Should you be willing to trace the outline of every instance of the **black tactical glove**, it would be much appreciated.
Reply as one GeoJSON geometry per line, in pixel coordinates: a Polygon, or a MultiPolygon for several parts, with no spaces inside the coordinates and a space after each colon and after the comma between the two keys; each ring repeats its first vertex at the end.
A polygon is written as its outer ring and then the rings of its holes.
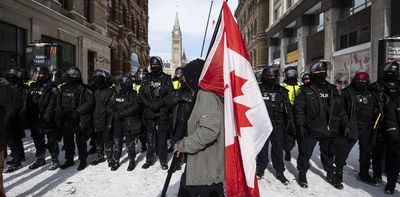
{"type": "Polygon", "coordinates": [[[350,137],[350,129],[349,128],[345,128],[344,131],[344,138],[348,140],[350,137]]]}
{"type": "Polygon", "coordinates": [[[300,127],[298,131],[298,137],[302,138],[303,137],[306,135],[307,135],[307,131],[304,127],[300,127]]]}

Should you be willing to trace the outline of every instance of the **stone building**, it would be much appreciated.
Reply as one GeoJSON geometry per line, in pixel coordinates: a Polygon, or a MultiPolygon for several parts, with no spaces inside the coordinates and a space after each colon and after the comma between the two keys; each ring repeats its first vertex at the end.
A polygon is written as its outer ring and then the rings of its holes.
{"type": "MultiPolygon", "coordinates": [[[[110,69],[110,51],[109,46],[111,42],[107,35],[107,19],[105,14],[107,11],[106,1],[80,0],[0,0],[0,36],[0,65],[1,71],[11,66],[18,66],[25,67],[29,70],[32,66],[26,58],[25,53],[26,46],[30,43],[55,43],[60,46],[56,56],[57,60],[57,65],[52,65],[64,69],[72,65],[79,66],[82,71],[84,81],[88,80],[88,73],[92,72],[96,67],[101,67],[110,69]]],[[[45,57],[45,55],[39,55],[36,57],[45,57]]]]}
{"type": "Polygon", "coordinates": [[[107,0],[107,18],[108,22],[107,25],[108,35],[112,40],[110,44],[111,57],[111,73],[116,78],[131,71],[131,70],[136,71],[139,66],[148,66],[149,58],[149,52],[150,48],[148,42],[148,24],[149,20],[148,11],[148,0],[107,0]]]}
{"type": "Polygon", "coordinates": [[[268,0],[239,0],[237,8],[235,12],[235,16],[237,19],[238,25],[246,44],[252,66],[253,66],[254,70],[259,71],[266,65],[268,64],[268,52],[267,41],[266,37],[265,30],[268,26],[269,22],[269,4],[268,0]]]}
{"type": "Polygon", "coordinates": [[[172,58],[171,56],[170,68],[167,70],[168,74],[173,75],[176,68],[182,66],[182,34],[179,22],[178,12],[177,14],[176,12],[175,21],[171,34],[172,33],[171,52],[172,58]]]}
{"type": "Polygon", "coordinates": [[[147,5],[148,0],[21,0],[0,0],[0,70],[4,70],[11,66],[21,66],[30,70],[35,66],[34,62],[51,62],[51,65],[63,69],[73,65],[80,67],[84,81],[88,81],[92,72],[97,68],[107,68],[116,76],[128,71],[135,60],[142,65],[147,65],[149,47],[147,43],[148,10],[147,5]],[[50,43],[57,46],[57,50],[40,47],[44,43],[50,43]],[[35,51],[30,47],[35,45],[35,51]]]}
{"type": "MultiPolygon", "coordinates": [[[[325,59],[331,61],[333,66],[330,70],[330,81],[342,86],[347,85],[356,71],[366,71],[370,73],[373,82],[378,77],[379,65],[386,60],[378,61],[382,52],[379,48],[380,42],[379,40],[400,35],[400,18],[394,14],[396,8],[400,7],[400,1],[396,0],[269,0],[269,27],[265,30],[268,41],[269,53],[268,58],[270,63],[275,62],[279,62],[282,69],[289,66],[297,66],[300,71],[307,70],[310,63],[319,59],[325,59]]],[[[398,48],[400,52],[400,44],[398,48]]]]}

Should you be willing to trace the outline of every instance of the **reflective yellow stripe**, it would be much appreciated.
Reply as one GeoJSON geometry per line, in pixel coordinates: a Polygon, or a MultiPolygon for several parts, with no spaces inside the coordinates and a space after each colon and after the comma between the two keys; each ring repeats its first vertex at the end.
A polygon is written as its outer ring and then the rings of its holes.
{"type": "Polygon", "coordinates": [[[137,92],[138,94],[141,86],[140,84],[133,84],[132,87],[133,85],[133,90],[137,92]]]}
{"type": "Polygon", "coordinates": [[[173,86],[174,90],[176,90],[180,89],[181,85],[182,84],[178,81],[173,81],[173,86]]]}

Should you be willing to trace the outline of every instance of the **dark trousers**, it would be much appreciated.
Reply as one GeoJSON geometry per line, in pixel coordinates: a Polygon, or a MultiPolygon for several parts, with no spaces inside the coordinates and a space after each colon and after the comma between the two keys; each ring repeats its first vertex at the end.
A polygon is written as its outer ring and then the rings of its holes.
{"type": "Polygon", "coordinates": [[[277,174],[278,173],[283,173],[285,169],[284,166],[283,158],[284,140],[284,130],[282,125],[273,124],[274,128],[270,136],[257,156],[257,170],[261,171],[265,171],[267,167],[269,160],[268,155],[269,143],[270,141],[272,145],[271,148],[271,158],[273,166],[277,174]]]}
{"type": "Polygon", "coordinates": [[[382,178],[382,175],[384,163],[384,159],[386,155],[386,147],[385,142],[383,139],[379,138],[377,141],[377,142],[372,151],[372,161],[373,177],[376,178],[382,178]]]}
{"type": "Polygon", "coordinates": [[[186,169],[185,171],[182,175],[178,195],[178,197],[224,197],[224,191],[223,184],[221,183],[209,185],[195,186],[187,186],[186,183],[186,169]]]}
{"type": "MultiPolygon", "coordinates": [[[[361,133],[358,140],[359,145],[359,158],[360,172],[364,173],[368,173],[369,168],[371,164],[370,159],[371,161],[372,146],[370,142],[371,133],[371,129],[359,127],[360,128],[359,130],[361,133]]],[[[353,147],[357,141],[357,140],[350,140],[343,149],[335,158],[335,163],[336,167],[341,169],[342,168],[346,165],[346,161],[353,147]]]]}
{"type": "Polygon", "coordinates": [[[178,122],[175,127],[172,134],[171,139],[171,144],[173,144],[182,139],[179,138],[181,138],[185,135],[187,128],[187,124],[184,122],[178,122]]]}
{"type": "Polygon", "coordinates": [[[95,143],[98,156],[104,156],[104,153],[107,157],[107,159],[111,159],[112,158],[113,146],[113,139],[110,132],[108,131],[105,131],[101,132],[95,132],[95,139],[96,143],[95,143]]]}
{"type": "Polygon", "coordinates": [[[77,123],[79,123],[79,121],[75,120],[68,120],[64,123],[63,128],[63,138],[65,150],[65,158],[68,160],[73,160],[73,158],[75,154],[75,141],[78,149],[79,160],[86,160],[88,155],[87,150],[87,135],[86,131],[81,129],[77,123]]]}
{"type": "Polygon", "coordinates": [[[148,148],[146,158],[146,160],[150,162],[154,162],[155,160],[156,149],[157,147],[157,153],[159,157],[160,163],[167,163],[167,138],[169,130],[169,125],[167,120],[160,120],[160,118],[157,118],[153,119],[146,119],[146,126],[147,138],[148,148]]]}
{"type": "Polygon", "coordinates": [[[6,149],[2,150],[0,150],[0,197],[5,197],[5,193],[3,185],[3,178],[4,162],[4,152],[6,152],[6,149]]]}
{"type": "Polygon", "coordinates": [[[120,158],[121,158],[123,145],[123,141],[124,135],[126,138],[125,142],[127,148],[128,156],[129,160],[134,161],[136,156],[135,145],[135,139],[134,132],[129,131],[129,128],[125,128],[123,122],[121,121],[116,120],[115,122],[114,120],[113,131],[114,136],[113,153],[113,160],[117,162],[119,162],[120,158]]]}
{"type": "Polygon", "coordinates": [[[36,157],[39,159],[45,159],[46,148],[47,148],[51,155],[52,159],[58,159],[59,153],[59,149],[58,140],[60,135],[57,131],[48,129],[46,129],[46,132],[40,130],[36,128],[31,128],[31,132],[34,143],[36,150],[36,157]],[[47,145],[46,142],[46,136],[47,138],[47,145]]]}
{"type": "Polygon", "coordinates": [[[386,187],[389,189],[394,189],[396,186],[397,180],[399,176],[400,168],[400,140],[388,137],[386,140],[387,147],[386,164],[385,168],[386,167],[385,171],[387,176],[387,183],[386,187]]]}
{"type": "MultiPolygon", "coordinates": [[[[25,156],[23,144],[22,137],[19,135],[13,135],[11,138],[11,142],[9,145],[10,151],[11,149],[11,154],[13,158],[14,161],[19,162],[25,158],[25,156]]],[[[16,131],[19,132],[25,132],[23,131],[16,131]]]]}
{"type": "Polygon", "coordinates": [[[299,153],[297,161],[297,168],[300,173],[306,173],[310,167],[310,165],[309,160],[310,160],[312,156],[313,150],[317,142],[319,142],[321,154],[321,162],[325,171],[329,173],[333,173],[334,169],[333,167],[334,157],[329,151],[328,147],[332,140],[332,138],[316,138],[304,137],[300,140],[299,153]]]}

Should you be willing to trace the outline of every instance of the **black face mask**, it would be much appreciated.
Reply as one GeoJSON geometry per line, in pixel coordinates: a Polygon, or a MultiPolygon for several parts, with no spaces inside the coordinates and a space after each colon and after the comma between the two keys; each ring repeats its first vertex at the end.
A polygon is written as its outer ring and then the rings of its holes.
{"type": "Polygon", "coordinates": [[[161,67],[157,66],[153,67],[151,67],[151,73],[152,73],[155,74],[153,73],[159,74],[161,70],[161,67]]]}
{"type": "Polygon", "coordinates": [[[12,84],[17,84],[19,81],[17,77],[13,75],[7,75],[6,78],[7,81],[12,84]]]}
{"type": "Polygon", "coordinates": [[[368,83],[366,82],[355,80],[353,83],[354,86],[356,90],[362,91],[366,91],[368,87],[368,83]]]}
{"type": "Polygon", "coordinates": [[[95,86],[95,87],[100,89],[104,88],[106,84],[105,83],[105,79],[102,77],[96,77],[93,82],[95,86]]]}
{"type": "Polygon", "coordinates": [[[275,78],[271,78],[263,77],[262,79],[262,83],[269,85],[277,84],[277,79],[275,78]]]}
{"type": "Polygon", "coordinates": [[[69,77],[67,78],[69,83],[76,84],[80,83],[81,81],[81,79],[77,77],[69,77]]]}

